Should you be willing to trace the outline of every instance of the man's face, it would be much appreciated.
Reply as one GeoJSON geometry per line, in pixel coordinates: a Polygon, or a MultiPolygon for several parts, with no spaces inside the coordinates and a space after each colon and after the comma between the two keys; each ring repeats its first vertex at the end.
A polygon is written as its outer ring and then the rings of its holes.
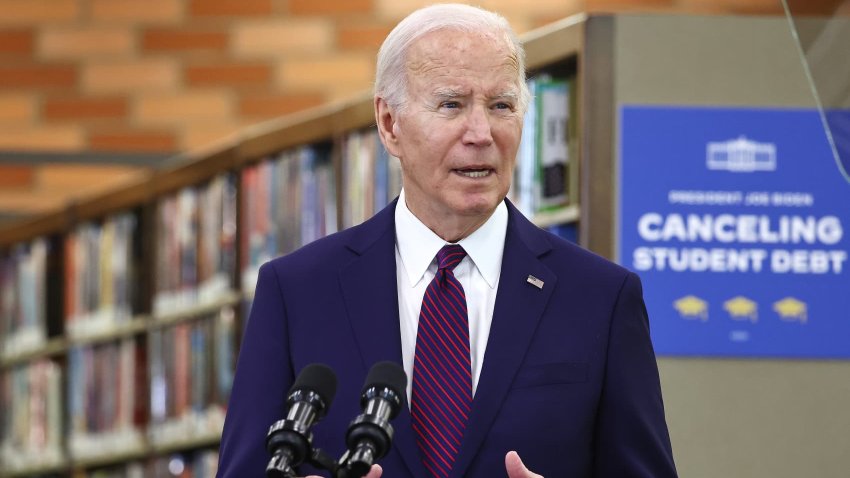
{"type": "Polygon", "coordinates": [[[454,30],[442,30],[427,34],[412,45],[408,55],[408,100],[404,110],[397,113],[391,129],[396,140],[389,145],[390,152],[400,158],[408,207],[429,227],[442,222],[469,223],[475,228],[485,221],[508,192],[522,129],[522,113],[519,108],[518,64],[504,40],[490,35],[467,33],[454,30]]]}

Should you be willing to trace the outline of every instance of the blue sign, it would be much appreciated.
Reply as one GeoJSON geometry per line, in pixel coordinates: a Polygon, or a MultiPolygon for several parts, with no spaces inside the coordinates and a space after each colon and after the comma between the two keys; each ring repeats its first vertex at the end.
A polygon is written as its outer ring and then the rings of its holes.
{"type": "MultiPolygon", "coordinates": [[[[642,277],[655,350],[660,355],[850,358],[850,183],[825,134],[820,115],[814,110],[625,106],[621,111],[619,226],[619,261],[642,277]]],[[[845,147],[847,138],[840,138],[839,147],[845,147]]]]}

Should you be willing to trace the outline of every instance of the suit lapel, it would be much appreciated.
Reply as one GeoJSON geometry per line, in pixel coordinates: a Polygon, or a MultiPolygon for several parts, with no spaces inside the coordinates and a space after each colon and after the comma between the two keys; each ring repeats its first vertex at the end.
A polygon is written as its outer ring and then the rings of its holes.
{"type": "Polygon", "coordinates": [[[552,293],[557,277],[538,258],[551,248],[537,227],[530,223],[508,202],[509,219],[495,309],[480,377],[463,441],[451,477],[462,477],[480,448],[500,410],[512,382],[524,358],[539,321],[552,293]],[[543,287],[539,288],[527,282],[530,275],[543,281],[543,287]]]}
{"type": "MultiPolygon", "coordinates": [[[[395,206],[395,201],[355,231],[348,246],[357,256],[354,260],[342,267],[340,271],[340,282],[353,333],[365,367],[364,372],[376,362],[387,360],[402,364],[398,300],[396,276],[394,214],[395,206]]],[[[412,430],[409,409],[405,406],[393,422],[395,433],[392,445],[399,453],[414,477],[421,478],[428,476],[422,463],[412,430]]]]}

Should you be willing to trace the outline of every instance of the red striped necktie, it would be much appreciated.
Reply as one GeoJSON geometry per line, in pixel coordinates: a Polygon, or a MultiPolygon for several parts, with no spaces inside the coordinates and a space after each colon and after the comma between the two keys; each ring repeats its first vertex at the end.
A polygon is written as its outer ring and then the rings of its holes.
{"type": "Polygon", "coordinates": [[[456,458],[467,421],[472,399],[471,370],[467,305],[464,291],[452,270],[467,255],[462,247],[455,244],[448,244],[437,253],[438,271],[426,290],[420,313],[415,350],[411,400],[412,425],[416,434],[424,465],[435,478],[448,477],[456,458]]]}

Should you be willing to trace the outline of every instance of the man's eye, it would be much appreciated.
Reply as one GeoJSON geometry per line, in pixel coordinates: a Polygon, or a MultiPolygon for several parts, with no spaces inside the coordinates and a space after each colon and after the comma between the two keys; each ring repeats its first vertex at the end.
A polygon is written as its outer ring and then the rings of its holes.
{"type": "Polygon", "coordinates": [[[513,106],[511,104],[503,102],[499,102],[494,105],[494,109],[501,110],[513,110],[513,106]]]}
{"type": "Polygon", "coordinates": [[[455,101],[447,101],[441,103],[441,107],[444,108],[454,109],[459,107],[460,106],[459,102],[455,101]]]}

